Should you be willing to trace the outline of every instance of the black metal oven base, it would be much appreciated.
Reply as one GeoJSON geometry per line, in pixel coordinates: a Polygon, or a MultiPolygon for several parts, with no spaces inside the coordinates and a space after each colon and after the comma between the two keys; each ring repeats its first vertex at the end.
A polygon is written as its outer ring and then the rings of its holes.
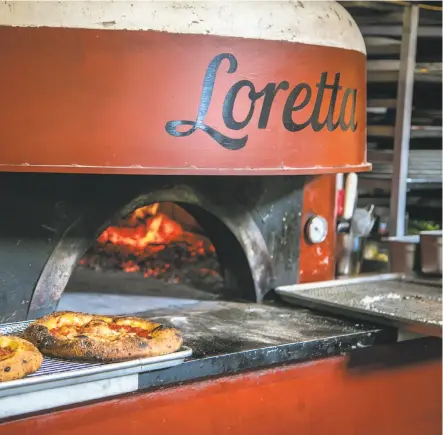
{"type": "Polygon", "coordinates": [[[152,389],[214,377],[236,374],[277,365],[307,361],[355,352],[375,345],[395,343],[398,337],[395,329],[381,328],[374,325],[351,322],[346,320],[320,315],[304,309],[296,309],[273,302],[262,305],[230,302],[209,301],[178,309],[170,309],[147,312],[143,314],[158,321],[178,327],[184,332],[185,344],[193,348],[193,355],[190,360],[176,367],[139,375],[139,389],[152,389]]]}
{"type": "MultiPolygon", "coordinates": [[[[305,309],[296,309],[274,302],[261,305],[245,303],[206,301],[192,306],[152,311],[138,314],[159,321],[180,327],[184,334],[185,344],[193,348],[192,358],[177,366],[139,374],[135,391],[146,392],[219,377],[242,374],[250,371],[346,355],[346,368],[356,376],[363,375],[369,371],[394,369],[399,366],[422,363],[429,360],[441,359],[441,340],[431,337],[397,343],[397,330],[388,328],[381,328],[374,325],[357,323],[342,319],[320,315],[305,309]]],[[[67,406],[81,406],[97,402],[96,401],[73,403],[67,406]]],[[[8,418],[8,420],[24,418],[25,414],[8,418]]],[[[43,411],[37,414],[43,414],[49,411],[43,411]]]]}

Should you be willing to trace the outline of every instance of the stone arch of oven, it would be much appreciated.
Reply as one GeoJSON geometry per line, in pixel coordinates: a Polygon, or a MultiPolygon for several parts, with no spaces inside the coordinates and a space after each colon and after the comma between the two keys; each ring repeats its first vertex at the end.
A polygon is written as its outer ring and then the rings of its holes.
{"type": "Polygon", "coordinates": [[[219,205],[206,194],[201,192],[193,186],[181,183],[181,184],[151,189],[146,193],[140,193],[128,201],[119,198],[103,207],[94,209],[92,213],[84,211],[67,228],[49,257],[37,281],[29,304],[28,319],[36,318],[55,310],[73,271],[81,258],[100,233],[119,218],[128,214],[137,208],[156,202],[173,202],[182,207],[196,219],[213,243],[224,271],[225,287],[227,295],[261,302],[266,293],[272,288],[273,276],[272,261],[262,234],[249,211],[237,202],[219,205]]]}

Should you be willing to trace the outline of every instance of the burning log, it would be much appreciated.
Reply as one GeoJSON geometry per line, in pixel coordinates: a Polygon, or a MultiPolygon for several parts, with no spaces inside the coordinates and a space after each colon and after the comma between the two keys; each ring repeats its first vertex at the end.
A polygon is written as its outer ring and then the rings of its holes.
{"type": "Polygon", "coordinates": [[[137,209],[121,221],[119,226],[113,226],[106,229],[99,237],[80,262],[82,266],[102,271],[111,270],[122,270],[129,273],[140,273],[147,277],[154,277],[170,283],[180,282],[209,290],[218,290],[223,284],[219,263],[212,243],[202,234],[203,232],[196,222],[181,208],[187,228],[194,228],[195,232],[185,230],[181,222],[174,220],[162,211],[169,211],[169,216],[174,214],[167,208],[161,209],[159,203],[137,209]]]}

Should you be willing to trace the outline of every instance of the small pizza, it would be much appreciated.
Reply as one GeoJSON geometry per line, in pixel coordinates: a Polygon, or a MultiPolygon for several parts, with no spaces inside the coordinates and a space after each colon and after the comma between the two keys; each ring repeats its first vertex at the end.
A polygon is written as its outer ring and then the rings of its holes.
{"type": "Polygon", "coordinates": [[[39,319],[27,327],[25,331],[25,338],[34,343],[44,355],[69,359],[89,361],[119,361],[163,355],[175,352],[182,347],[182,336],[178,330],[142,318],[118,316],[114,317],[72,312],[56,312],[39,319]]]}
{"type": "Polygon", "coordinates": [[[33,344],[21,338],[14,336],[8,336],[0,335],[0,382],[9,381],[23,378],[24,377],[35,372],[40,368],[43,361],[43,356],[33,344]]]}

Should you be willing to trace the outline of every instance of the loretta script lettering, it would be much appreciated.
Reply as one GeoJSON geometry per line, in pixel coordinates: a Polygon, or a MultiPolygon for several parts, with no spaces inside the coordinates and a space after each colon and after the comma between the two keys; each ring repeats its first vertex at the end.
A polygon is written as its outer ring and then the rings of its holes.
{"type": "MultiPolygon", "coordinates": [[[[314,89],[307,83],[299,83],[292,88],[287,96],[282,115],[282,124],[285,129],[291,132],[298,132],[310,127],[315,133],[325,129],[332,131],[337,129],[354,132],[358,124],[355,118],[357,93],[356,89],[342,87],[340,83],[340,73],[335,73],[333,81],[328,82],[328,72],[322,72],[314,89]],[[293,117],[294,112],[302,112],[308,105],[315,98],[313,108],[306,113],[306,119],[302,122],[294,122],[293,117]],[[331,91],[327,113],[324,119],[320,119],[320,115],[323,111],[325,93],[331,91]],[[339,96],[341,100],[338,104],[339,96]]],[[[274,100],[278,92],[290,90],[290,82],[269,83],[259,92],[251,81],[243,79],[235,83],[226,94],[222,109],[222,116],[226,128],[231,131],[242,131],[251,121],[255,111],[255,105],[258,100],[262,100],[262,106],[258,121],[258,129],[266,129],[274,100]],[[234,108],[238,94],[243,89],[248,90],[249,110],[244,119],[234,119],[234,108]]],[[[217,73],[226,59],[228,63],[227,75],[237,72],[238,62],[234,55],[227,53],[223,53],[216,56],[210,63],[205,74],[200,101],[195,121],[187,120],[181,120],[169,121],[165,127],[168,134],[177,137],[187,137],[199,130],[207,134],[220,145],[229,150],[238,150],[246,146],[248,135],[238,138],[231,137],[206,124],[205,119],[210,106],[217,73]],[[182,126],[190,128],[178,130],[182,126]]]]}

